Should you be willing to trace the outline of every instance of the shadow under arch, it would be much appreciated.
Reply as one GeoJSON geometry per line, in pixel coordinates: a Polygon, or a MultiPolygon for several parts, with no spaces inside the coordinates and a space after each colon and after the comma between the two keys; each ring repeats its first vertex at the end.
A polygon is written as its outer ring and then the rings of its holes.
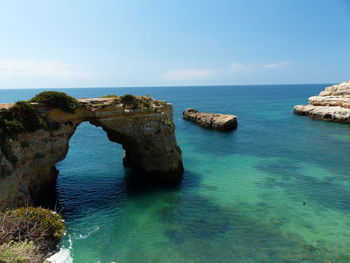
{"type": "Polygon", "coordinates": [[[140,195],[146,195],[149,193],[159,191],[177,191],[180,187],[181,181],[170,183],[148,180],[147,176],[143,170],[128,165],[123,160],[124,150],[122,145],[111,141],[102,127],[97,127],[87,122],[81,122],[77,127],[69,141],[69,149],[65,159],[56,164],[59,175],[53,188],[46,188],[36,205],[46,207],[60,211],[67,217],[74,217],[87,211],[98,210],[114,206],[114,202],[124,202],[127,198],[140,195]]]}

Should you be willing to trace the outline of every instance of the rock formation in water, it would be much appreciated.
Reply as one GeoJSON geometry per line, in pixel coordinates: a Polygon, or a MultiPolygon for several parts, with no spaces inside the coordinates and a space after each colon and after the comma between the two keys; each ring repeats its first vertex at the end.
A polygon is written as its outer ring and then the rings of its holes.
{"type": "Polygon", "coordinates": [[[125,151],[124,163],[134,168],[142,170],[148,181],[152,181],[170,183],[179,181],[183,173],[183,169],[180,149],[176,142],[172,105],[163,101],[159,101],[147,96],[137,97],[128,94],[122,101],[119,97],[94,98],[90,99],[80,99],[77,107],[73,114],[42,103],[29,103],[40,116],[44,116],[49,127],[23,132],[18,132],[14,135],[4,133],[6,122],[13,129],[17,128],[18,124],[3,119],[15,108],[15,104],[0,104],[0,210],[11,207],[12,208],[35,203],[41,198],[54,190],[57,174],[56,163],[64,159],[68,151],[69,140],[80,123],[87,121],[96,126],[102,127],[111,141],[121,144],[125,151]]]}
{"type": "Polygon", "coordinates": [[[231,115],[214,113],[201,113],[194,109],[191,108],[187,109],[183,112],[183,118],[187,120],[189,120],[195,122],[204,127],[209,128],[221,130],[232,130],[236,128],[237,126],[237,118],[235,115],[231,115]]]}
{"type": "Polygon", "coordinates": [[[298,105],[294,106],[294,111],[296,114],[310,116],[308,117],[319,119],[338,122],[350,122],[350,80],[342,83],[328,87],[317,96],[309,97],[309,105],[298,105]]]}

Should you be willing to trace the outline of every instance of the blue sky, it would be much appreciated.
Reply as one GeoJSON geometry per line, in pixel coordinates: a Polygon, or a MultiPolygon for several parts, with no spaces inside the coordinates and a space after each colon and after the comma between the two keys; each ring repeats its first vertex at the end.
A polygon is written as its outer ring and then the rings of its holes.
{"type": "Polygon", "coordinates": [[[0,0],[0,88],[50,88],[73,87],[122,86],[210,85],[309,83],[323,83],[338,82],[350,79],[350,0],[174,0],[110,0],[62,0],[56,1],[0,0]]]}

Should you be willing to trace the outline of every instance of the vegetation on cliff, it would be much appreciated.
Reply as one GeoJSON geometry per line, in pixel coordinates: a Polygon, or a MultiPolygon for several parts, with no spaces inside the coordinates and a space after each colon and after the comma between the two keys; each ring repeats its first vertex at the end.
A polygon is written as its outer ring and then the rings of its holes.
{"type": "Polygon", "coordinates": [[[137,96],[130,94],[126,94],[122,96],[118,96],[114,94],[111,94],[107,95],[101,97],[103,98],[111,98],[118,103],[120,103],[126,106],[128,106],[132,109],[148,109],[152,107],[153,106],[163,106],[167,104],[167,103],[168,102],[164,101],[157,100],[149,96],[150,95],[137,96]]]}
{"type": "Polygon", "coordinates": [[[46,121],[40,113],[29,103],[25,101],[17,101],[11,109],[7,110],[2,113],[2,117],[0,120],[0,135],[14,135],[21,132],[32,132],[39,129],[44,128],[44,129],[48,127],[46,121]]]}
{"type": "Polygon", "coordinates": [[[49,91],[45,91],[38,94],[34,97],[28,101],[20,101],[16,102],[12,108],[5,110],[1,113],[0,124],[0,136],[5,135],[13,136],[19,133],[28,132],[33,132],[39,129],[56,129],[60,127],[59,123],[55,122],[49,120],[38,111],[32,104],[33,102],[42,103],[52,108],[59,108],[66,112],[74,113],[79,104],[79,103],[75,98],[71,97],[66,94],[62,92],[49,91]]]}
{"type": "Polygon", "coordinates": [[[59,108],[66,112],[70,113],[74,113],[77,108],[79,105],[79,101],[76,99],[66,94],[66,93],[54,91],[47,91],[37,94],[36,96],[29,100],[29,102],[35,102],[42,103],[52,108],[59,108]]]}
{"type": "Polygon", "coordinates": [[[147,109],[151,107],[152,107],[152,105],[158,106],[162,106],[166,105],[166,101],[164,101],[156,100],[151,97],[147,95],[141,96],[136,96],[129,94],[127,94],[120,97],[120,102],[125,105],[130,105],[134,106],[131,108],[136,109],[147,109]]]}
{"type": "Polygon", "coordinates": [[[119,96],[114,94],[108,94],[101,97],[102,98],[112,98],[119,99],[119,96]]]}
{"type": "Polygon", "coordinates": [[[127,94],[120,97],[121,104],[122,103],[126,105],[133,105],[137,103],[137,99],[136,96],[135,96],[131,94],[127,94]]]}
{"type": "Polygon", "coordinates": [[[21,242],[13,242],[13,241],[0,245],[0,262],[3,263],[27,263],[32,262],[34,261],[37,254],[36,249],[32,241],[26,241],[28,240],[21,242]]]}
{"type": "Polygon", "coordinates": [[[64,222],[61,216],[54,212],[46,209],[40,208],[27,207],[14,210],[10,210],[0,213],[0,263],[7,263],[17,262],[26,263],[43,262],[49,253],[55,251],[65,231],[65,227],[64,222]]]}
{"type": "Polygon", "coordinates": [[[133,105],[133,109],[146,109],[151,107],[153,102],[153,99],[150,97],[146,95],[142,96],[135,96],[130,94],[126,94],[126,95],[120,97],[120,101],[125,105],[133,105]]]}
{"type": "MultiPolygon", "coordinates": [[[[82,105],[78,100],[62,92],[50,91],[46,91],[38,94],[28,101],[19,101],[11,108],[1,111],[0,116],[0,136],[7,135],[13,137],[20,133],[29,132],[33,132],[40,129],[53,130],[60,128],[60,123],[51,120],[38,111],[38,109],[35,103],[43,104],[51,108],[59,108],[68,113],[74,113],[77,108],[82,105]]],[[[154,106],[162,106],[166,105],[166,101],[156,100],[147,95],[141,96],[135,96],[131,94],[128,94],[121,96],[111,94],[102,97],[105,98],[112,98],[116,103],[121,104],[135,110],[140,109],[148,109],[154,106]]]]}

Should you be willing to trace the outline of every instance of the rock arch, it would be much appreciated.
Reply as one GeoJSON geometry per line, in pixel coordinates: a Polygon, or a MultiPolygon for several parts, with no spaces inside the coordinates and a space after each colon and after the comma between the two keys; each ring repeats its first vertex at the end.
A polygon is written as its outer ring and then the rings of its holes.
{"type": "Polygon", "coordinates": [[[58,173],[55,164],[64,159],[68,151],[70,139],[79,124],[87,121],[96,126],[102,127],[111,141],[121,144],[125,151],[124,158],[124,163],[142,171],[147,180],[164,183],[175,183],[181,179],[183,171],[181,151],[176,142],[172,105],[152,99],[152,104],[146,107],[138,108],[132,105],[124,105],[112,98],[96,98],[92,99],[81,99],[79,108],[73,113],[64,112],[58,108],[52,109],[44,105],[36,105],[34,106],[54,124],[57,128],[49,130],[40,129],[30,133],[17,134],[16,139],[2,138],[0,153],[0,211],[9,207],[17,207],[35,202],[48,192],[53,191],[58,173]]]}

